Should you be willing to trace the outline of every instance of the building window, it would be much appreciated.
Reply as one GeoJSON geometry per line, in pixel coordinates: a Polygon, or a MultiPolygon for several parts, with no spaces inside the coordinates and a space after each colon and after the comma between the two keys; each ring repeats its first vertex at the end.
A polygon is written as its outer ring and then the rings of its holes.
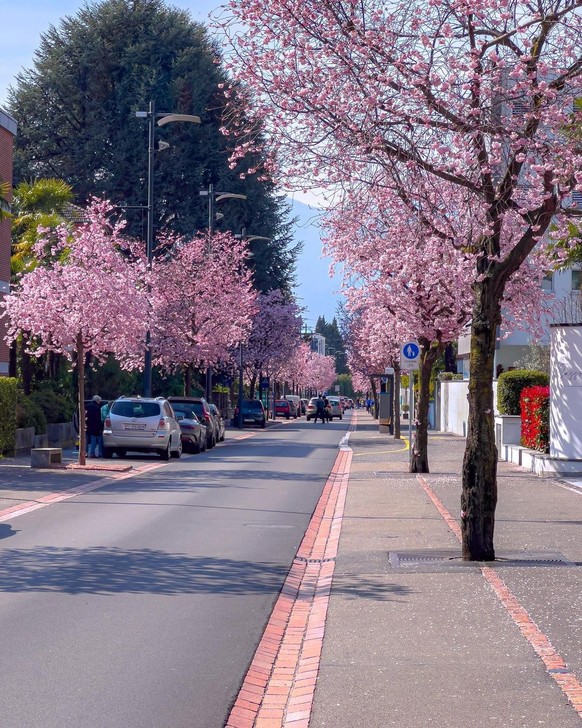
{"type": "Polygon", "coordinates": [[[543,277],[542,282],[542,290],[546,291],[547,292],[552,292],[553,288],[553,278],[552,273],[548,273],[543,277]]]}
{"type": "Polygon", "coordinates": [[[582,270],[572,270],[572,282],[571,286],[572,290],[582,290],[582,270]]]}

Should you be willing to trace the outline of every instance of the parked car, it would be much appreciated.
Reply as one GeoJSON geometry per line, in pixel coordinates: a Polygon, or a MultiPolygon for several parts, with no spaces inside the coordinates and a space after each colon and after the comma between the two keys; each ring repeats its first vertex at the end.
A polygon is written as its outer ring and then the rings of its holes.
{"type": "MultiPolygon", "coordinates": [[[[266,413],[262,401],[255,399],[242,399],[242,424],[252,424],[264,428],[266,427],[266,413]]],[[[238,405],[235,409],[232,425],[236,427],[239,425],[239,410],[238,405]]]]}
{"type": "Polygon", "coordinates": [[[284,399],[293,403],[295,409],[295,413],[292,417],[296,418],[301,415],[301,400],[299,396],[295,395],[285,395],[284,399]]]}
{"type": "Polygon", "coordinates": [[[172,406],[181,430],[181,435],[183,450],[196,453],[205,452],[207,448],[207,444],[206,425],[200,422],[194,410],[190,404],[186,403],[174,402],[172,406]]]}
{"type": "Polygon", "coordinates": [[[209,407],[211,412],[215,420],[215,428],[216,438],[217,442],[223,442],[225,438],[225,429],[226,427],[224,419],[220,411],[216,405],[210,402],[209,407]]]}
{"type": "Polygon", "coordinates": [[[113,402],[104,423],[103,440],[103,457],[110,458],[114,453],[124,458],[128,451],[157,453],[165,460],[169,460],[171,456],[179,459],[182,453],[181,429],[171,405],[167,400],[161,397],[155,398],[144,398],[138,396],[120,397],[113,402]]]}
{"type": "Polygon", "coordinates": [[[343,414],[344,410],[341,401],[339,397],[328,397],[328,402],[332,420],[334,418],[343,419],[343,414]]]}
{"type": "Polygon", "coordinates": [[[187,397],[171,396],[168,399],[172,406],[176,403],[185,403],[191,405],[193,410],[200,422],[206,426],[206,444],[208,450],[215,446],[217,441],[216,436],[216,426],[208,403],[204,397],[187,397]]]}
{"type": "Polygon", "coordinates": [[[293,416],[293,412],[297,413],[296,412],[293,402],[286,400],[275,400],[275,417],[284,417],[289,420],[293,416]]]}

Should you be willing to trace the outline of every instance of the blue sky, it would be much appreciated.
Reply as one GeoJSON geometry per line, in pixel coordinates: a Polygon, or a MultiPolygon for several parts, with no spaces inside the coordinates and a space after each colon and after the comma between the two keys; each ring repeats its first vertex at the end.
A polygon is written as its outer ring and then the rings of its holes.
{"type": "MultiPolygon", "coordinates": [[[[32,67],[34,53],[39,44],[40,35],[52,25],[57,26],[63,17],[76,14],[85,3],[78,0],[15,0],[15,2],[3,4],[0,27],[0,108],[6,100],[8,86],[13,84],[15,75],[23,69],[32,67]]],[[[304,241],[304,251],[298,263],[298,284],[297,294],[300,305],[306,308],[305,317],[309,326],[314,326],[318,316],[323,315],[329,322],[336,313],[338,297],[335,292],[339,286],[339,281],[329,279],[328,272],[330,260],[321,258],[321,244],[317,229],[311,222],[315,214],[304,202],[316,199],[295,195],[293,214],[299,217],[301,222],[295,233],[295,239],[304,241]]],[[[167,4],[190,12],[192,19],[201,22],[206,22],[209,14],[220,6],[220,0],[168,0],[167,4]]]]}

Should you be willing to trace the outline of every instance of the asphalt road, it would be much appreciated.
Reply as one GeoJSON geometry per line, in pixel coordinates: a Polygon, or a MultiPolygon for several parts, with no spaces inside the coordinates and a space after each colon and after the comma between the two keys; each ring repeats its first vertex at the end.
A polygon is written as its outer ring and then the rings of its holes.
{"type": "Polygon", "coordinates": [[[0,541],[0,631],[1,637],[0,722],[3,728],[222,728],[335,458],[339,441],[347,429],[346,419],[322,426],[301,420],[282,423],[201,455],[184,457],[163,467],[13,519],[13,536],[0,541]]]}

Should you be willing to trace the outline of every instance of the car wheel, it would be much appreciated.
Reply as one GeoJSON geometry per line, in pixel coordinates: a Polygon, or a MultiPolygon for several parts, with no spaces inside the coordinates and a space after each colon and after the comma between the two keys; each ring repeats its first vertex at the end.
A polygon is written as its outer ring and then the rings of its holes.
{"type": "Polygon", "coordinates": [[[195,454],[199,454],[201,451],[201,441],[196,441],[190,445],[191,451],[195,454]]]}
{"type": "Polygon", "coordinates": [[[263,429],[267,428],[266,427],[266,422],[263,420],[260,426],[263,429]]]}
{"type": "Polygon", "coordinates": [[[209,450],[213,448],[215,443],[214,442],[213,436],[211,436],[207,438],[206,443],[207,449],[209,450]]]}
{"type": "Polygon", "coordinates": [[[220,437],[219,440],[220,442],[224,442],[225,438],[225,432],[223,432],[220,437]]]}
{"type": "Polygon", "coordinates": [[[342,420],[343,418],[342,414],[341,416],[340,414],[339,419],[342,420]]]}
{"type": "Polygon", "coordinates": [[[167,448],[163,451],[160,452],[160,456],[162,460],[167,461],[171,460],[170,459],[170,442],[168,442],[167,448]]]}
{"type": "Polygon", "coordinates": [[[290,419],[290,415],[286,415],[286,419],[289,420],[290,419]]]}
{"type": "Polygon", "coordinates": [[[202,437],[199,443],[199,452],[206,452],[207,448],[207,446],[206,437],[202,437]]]}
{"type": "Polygon", "coordinates": [[[179,440],[177,449],[173,451],[171,451],[171,457],[178,459],[181,457],[183,449],[181,440],[179,440]]]}
{"type": "Polygon", "coordinates": [[[128,452],[124,449],[117,449],[115,452],[119,458],[125,458],[127,453],[128,452]]]}
{"type": "Polygon", "coordinates": [[[103,458],[107,459],[111,459],[113,454],[113,452],[111,448],[105,447],[103,449],[103,458]]]}
{"type": "Polygon", "coordinates": [[[309,416],[307,416],[306,419],[308,422],[310,421],[311,417],[309,416]]]}

